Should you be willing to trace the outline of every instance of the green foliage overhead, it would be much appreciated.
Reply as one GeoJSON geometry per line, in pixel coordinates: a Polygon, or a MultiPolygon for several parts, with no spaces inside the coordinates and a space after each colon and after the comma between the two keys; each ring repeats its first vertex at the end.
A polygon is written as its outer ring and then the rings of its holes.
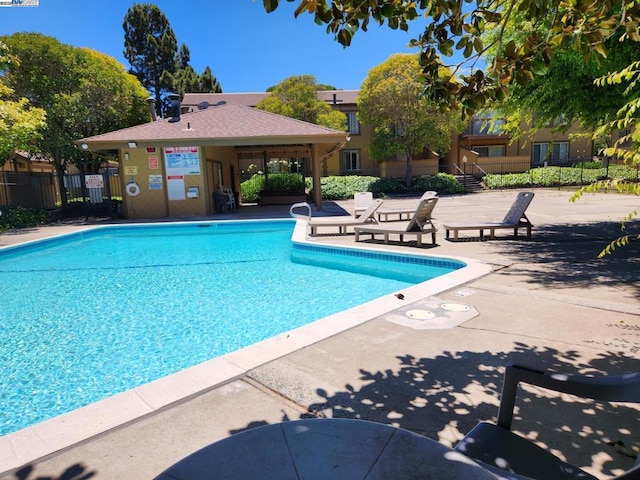
{"type": "MultiPolygon", "coordinates": [[[[587,2],[559,0],[480,0],[473,2],[466,0],[385,0],[364,2],[360,0],[298,0],[295,17],[305,12],[310,13],[318,24],[325,24],[327,29],[343,46],[348,46],[358,30],[366,31],[371,21],[395,29],[408,30],[409,22],[426,19],[424,32],[412,43],[421,48],[420,59],[424,76],[425,93],[443,108],[459,108],[469,116],[492,100],[502,100],[508,93],[508,86],[514,84],[525,85],[534,78],[545,74],[555,53],[561,50],[574,50],[585,58],[605,58],[607,54],[606,40],[619,32],[622,40],[640,41],[640,3],[620,0],[591,1],[587,2]],[[540,33],[537,28],[526,30],[526,35],[514,39],[502,38],[501,34],[520,16],[528,18],[535,25],[544,21],[544,33],[540,33]],[[441,69],[455,50],[466,59],[451,69],[451,75],[441,76],[441,69]],[[475,69],[476,61],[485,55],[489,48],[495,55],[485,71],[475,69]],[[485,36],[491,31],[500,33],[494,44],[488,43],[485,36]]],[[[263,0],[264,9],[270,13],[277,8],[281,0],[263,0]]]]}
{"type": "Polygon", "coordinates": [[[383,162],[396,153],[404,154],[406,158],[406,185],[410,185],[412,174],[412,161],[417,154],[426,150],[442,155],[449,151],[452,134],[457,134],[465,127],[458,113],[442,112],[422,94],[424,89],[421,78],[421,68],[416,55],[408,54],[391,55],[386,61],[370,70],[360,89],[357,100],[359,121],[374,126],[374,137],[370,145],[370,151],[373,158],[383,162]]]}
{"type": "Polygon", "coordinates": [[[315,124],[343,131],[347,128],[345,114],[334,109],[327,103],[317,98],[318,85],[314,76],[310,75],[288,77],[273,88],[265,98],[258,103],[257,108],[263,110],[315,124]]]}

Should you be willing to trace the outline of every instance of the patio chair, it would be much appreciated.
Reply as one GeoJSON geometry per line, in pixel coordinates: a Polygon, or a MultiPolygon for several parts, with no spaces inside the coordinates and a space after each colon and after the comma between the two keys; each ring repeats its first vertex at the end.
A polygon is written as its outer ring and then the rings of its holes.
{"type": "MultiPolygon", "coordinates": [[[[506,368],[498,415],[497,424],[482,422],[476,425],[460,442],[454,449],[482,464],[501,479],[528,479],[551,480],[586,479],[596,480],[597,478],[560,459],[547,450],[512,432],[511,428],[518,384],[524,383],[559,392],[600,401],[619,402],[640,402],[640,373],[612,376],[603,376],[569,375],[536,370],[523,366],[509,364],[506,368]]],[[[640,464],[636,460],[636,465],[626,472],[613,478],[619,480],[640,480],[640,464]]],[[[583,409],[585,404],[579,403],[576,408],[583,409]]]]}
{"type": "Polygon", "coordinates": [[[424,199],[432,197],[437,196],[437,191],[425,191],[420,198],[417,203],[413,206],[401,208],[401,207],[386,206],[378,210],[377,215],[379,221],[389,221],[389,217],[392,216],[398,215],[397,221],[403,220],[403,216],[407,216],[406,220],[409,220],[415,211],[419,202],[424,199]]]}
{"type": "Polygon", "coordinates": [[[481,240],[484,239],[484,230],[489,230],[489,236],[491,239],[495,238],[495,229],[513,229],[517,238],[519,228],[526,228],[527,232],[527,238],[531,238],[531,230],[533,226],[525,214],[525,212],[534,196],[534,192],[520,192],[509,210],[502,221],[485,221],[461,223],[448,223],[444,225],[446,232],[446,239],[450,238],[449,232],[453,230],[454,236],[454,240],[458,240],[458,232],[461,230],[479,230],[481,240]]]}
{"type": "Polygon", "coordinates": [[[404,240],[404,236],[415,236],[418,248],[422,246],[422,236],[425,234],[431,234],[432,238],[432,243],[436,245],[436,236],[437,228],[432,224],[431,216],[434,208],[438,201],[438,197],[431,197],[421,200],[413,214],[411,220],[399,222],[380,223],[373,225],[364,225],[354,227],[355,233],[355,240],[359,241],[361,234],[366,233],[371,235],[371,239],[375,239],[375,235],[383,235],[384,243],[388,245],[390,235],[398,235],[401,244],[404,240]]]}
{"type": "Polygon", "coordinates": [[[363,212],[366,211],[369,206],[373,200],[373,196],[372,192],[356,192],[354,195],[354,216],[357,217],[363,212]]]}
{"type": "Polygon", "coordinates": [[[347,234],[347,227],[363,225],[376,222],[374,215],[376,211],[383,203],[383,199],[374,199],[366,210],[357,217],[351,216],[311,217],[311,208],[309,204],[305,202],[293,204],[290,210],[291,217],[300,218],[306,220],[309,227],[311,236],[316,235],[319,227],[338,227],[338,234],[347,234]],[[305,217],[294,212],[294,210],[301,207],[307,208],[308,213],[305,217]]]}
{"type": "Polygon", "coordinates": [[[218,188],[218,190],[223,199],[226,206],[229,210],[234,210],[237,208],[235,200],[235,196],[233,191],[231,188],[220,185],[218,188]]]}

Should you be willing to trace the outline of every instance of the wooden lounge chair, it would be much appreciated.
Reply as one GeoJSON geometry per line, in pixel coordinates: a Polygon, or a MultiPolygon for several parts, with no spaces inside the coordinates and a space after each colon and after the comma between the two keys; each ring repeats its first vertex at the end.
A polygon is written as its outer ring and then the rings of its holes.
{"type": "Polygon", "coordinates": [[[306,220],[309,227],[311,236],[316,235],[319,227],[338,227],[338,234],[347,234],[347,227],[363,225],[370,223],[377,223],[374,215],[376,211],[383,203],[383,199],[374,199],[366,210],[362,212],[359,216],[347,216],[311,217],[311,206],[307,203],[298,203],[293,205],[290,209],[290,215],[295,218],[300,218],[306,220]],[[294,213],[294,209],[301,207],[307,208],[308,215],[304,216],[294,213]]]}
{"type": "Polygon", "coordinates": [[[527,238],[531,238],[531,230],[533,226],[525,214],[525,212],[534,196],[534,192],[520,192],[509,210],[502,221],[488,221],[457,223],[448,223],[444,225],[446,232],[446,238],[450,239],[450,231],[453,231],[453,240],[458,240],[458,232],[461,230],[479,230],[480,240],[484,239],[484,231],[489,229],[489,238],[495,238],[495,230],[500,229],[513,229],[517,238],[519,228],[527,228],[527,238]]]}
{"type": "MultiPolygon", "coordinates": [[[[417,207],[417,204],[414,204],[414,206],[404,208],[394,207],[393,206],[387,207],[386,206],[381,208],[377,210],[378,221],[390,221],[389,217],[391,216],[393,221],[397,219],[392,218],[397,215],[398,216],[397,220],[398,220],[403,220],[403,216],[406,216],[406,220],[409,220],[414,213],[417,207]]],[[[420,198],[417,203],[418,203],[422,200],[426,198],[437,196],[437,191],[426,191],[420,198]]]]}
{"type": "Polygon", "coordinates": [[[371,234],[371,238],[374,239],[376,235],[384,235],[384,244],[388,244],[390,235],[398,235],[401,243],[403,242],[405,236],[415,236],[418,248],[422,246],[422,236],[426,234],[431,234],[432,238],[432,242],[435,246],[437,229],[433,224],[431,218],[432,212],[438,200],[438,197],[430,197],[420,201],[411,219],[407,221],[397,222],[382,223],[371,225],[354,226],[355,234],[355,240],[359,241],[361,233],[371,234]]]}

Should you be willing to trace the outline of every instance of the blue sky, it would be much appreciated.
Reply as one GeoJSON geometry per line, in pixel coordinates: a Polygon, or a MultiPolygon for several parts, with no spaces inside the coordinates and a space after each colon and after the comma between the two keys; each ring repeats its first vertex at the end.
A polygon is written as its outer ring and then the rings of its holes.
{"type": "MultiPolygon", "coordinates": [[[[313,74],[319,83],[329,84],[341,89],[358,89],[371,68],[385,61],[391,54],[417,52],[406,47],[410,40],[418,37],[423,21],[414,22],[409,32],[396,31],[373,24],[367,32],[358,31],[350,47],[344,48],[306,13],[295,19],[292,13],[299,1],[292,3],[283,0],[276,13],[266,14],[261,0],[162,0],[155,3],[167,17],[179,43],[185,43],[190,51],[192,65],[199,74],[208,64],[220,82],[224,92],[260,92],[292,75],[313,74]]],[[[57,38],[60,42],[79,47],[88,47],[114,57],[128,68],[128,64],[123,55],[124,43],[123,21],[127,11],[135,2],[128,0],[39,0],[39,7],[0,7],[0,34],[7,35],[17,32],[36,32],[57,38]]]]}

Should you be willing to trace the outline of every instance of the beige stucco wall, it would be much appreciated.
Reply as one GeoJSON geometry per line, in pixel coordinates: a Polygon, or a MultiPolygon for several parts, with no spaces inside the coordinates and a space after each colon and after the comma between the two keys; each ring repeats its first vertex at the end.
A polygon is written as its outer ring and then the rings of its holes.
{"type": "Polygon", "coordinates": [[[165,151],[163,147],[155,147],[155,151],[147,148],[125,149],[120,152],[120,175],[123,191],[124,210],[127,218],[157,218],[170,217],[174,218],[203,216],[212,214],[215,210],[212,198],[213,189],[218,185],[217,168],[214,168],[214,162],[221,162],[222,184],[226,186],[234,186],[238,191],[237,166],[233,179],[231,175],[231,165],[237,165],[234,147],[198,147],[198,161],[197,174],[179,173],[167,170],[165,151]],[[127,185],[134,181],[139,187],[139,194],[134,196],[126,193],[127,185]],[[198,197],[193,199],[188,193],[193,189],[197,189],[198,197]]]}

